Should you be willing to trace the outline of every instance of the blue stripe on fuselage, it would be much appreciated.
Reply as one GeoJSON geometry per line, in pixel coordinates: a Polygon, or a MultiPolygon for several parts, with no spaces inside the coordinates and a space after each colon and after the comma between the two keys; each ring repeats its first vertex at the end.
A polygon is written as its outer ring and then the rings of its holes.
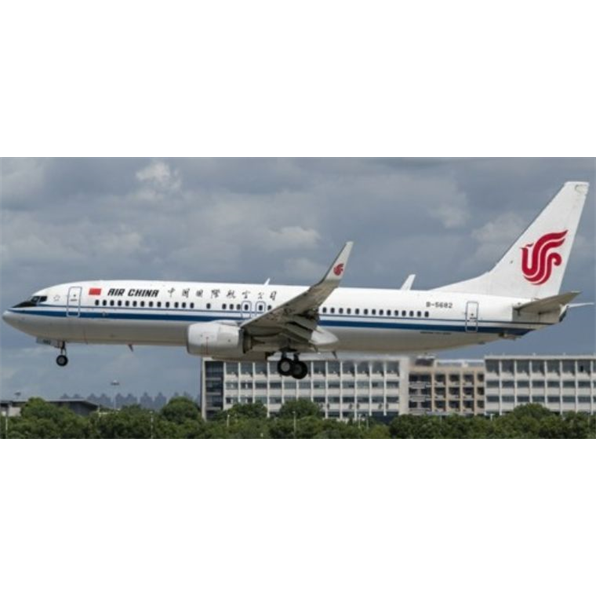
{"type": "MultiPolygon", "coordinates": [[[[228,312],[217,311],[207,314],[175,314],[136,312],[129,312],[135,309],[121,309],[126,312],[107,311],[104,309],[100,312],[87,311],[82,309],[79,314],[72,314],[67,317],[66,310],[59,310],[55,306],[53,311],[32,310],[30,307],[25,310],[8,309],[11,312],[19,314],[75,319],[80,318],[86,319],[146,321],[205,322],[222,320],[239,321],[246,321],[239,311],[238,316],[230,317],[228,312]]],[[[340,319],[336,318],[321,318],[320,323],[323,327],[362,329],[376,329],[466,333],[465,321],[450,321],[446,324],[438,323],[437,320],[427,319],[425,323],[385,320],[369,321],[340,319]]],[[[495,327],[479,324],[477,333],[504,334],[522,336],[530,332],[532,328],[507,327],[501,326],[495,327]]]]}

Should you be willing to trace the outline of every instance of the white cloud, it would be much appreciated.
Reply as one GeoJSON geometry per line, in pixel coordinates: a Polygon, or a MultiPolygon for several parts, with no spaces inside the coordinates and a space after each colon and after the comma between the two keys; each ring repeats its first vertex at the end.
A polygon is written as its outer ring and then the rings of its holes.
{"type": "Polygon", "coordinates": [[[265,244],[273,248],[282,249],[313,249],[318,246],[320,239],[320,235],[315,229],[308,229],[298,226],[285,226],[277,230],[268,230],[267,236],[263,239],[265,244]]]}

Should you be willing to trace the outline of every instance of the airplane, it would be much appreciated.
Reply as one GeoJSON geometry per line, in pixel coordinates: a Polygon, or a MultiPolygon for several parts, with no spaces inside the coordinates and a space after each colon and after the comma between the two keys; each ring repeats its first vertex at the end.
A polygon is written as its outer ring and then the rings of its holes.
{"type": "Polygon", "coordinates": [[[210,283],[154,281],[85,281],[57,285],[35,292],[32,297],[7,310],[2,317],[6,323],[61,351],[55,362],[62,367],[68,364],[66,349],[68,343],[129,345],[185,346],[188,354],[225,361],[263,361],[280,352],[277,370],[283,376],[304,379],[310,372],[300,355],[316,352],[424,353],[523,337],[530,332],[561,323],[568,311],[579,292],[559,293],[589,187],[587,182],[568,182],[491,270],[477,277],[427,291],[412,290],[414,275],[409,276],[401,289],[340,288],[354,243],[347,242],[322,279],[311,287],[265,284],[210,283]]]}

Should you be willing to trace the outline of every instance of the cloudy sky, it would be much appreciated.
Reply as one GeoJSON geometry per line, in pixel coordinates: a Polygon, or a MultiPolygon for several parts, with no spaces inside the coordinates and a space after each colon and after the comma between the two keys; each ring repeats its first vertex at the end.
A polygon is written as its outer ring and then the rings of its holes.
{"type": "MultiPolygon", "coordinates": [[[[41,288],[58,283],[90,279],[153,279],[249,282],[310,283],[317,280],[346,239],[356,243],[344,285],[398,288],[409,273],[417,273],[415,288],[427,289],[470,277],[489,269],[566,180],[586,180],[593,183],[563,288],[583,291],[583,301],[595,300],[595,249],[594,159],[172,159],[3,159],[1,182],[1,307],[3,311],[41,288]]],[[[187,355],[184,349],[136,348],[133,354],[125,347],[69,346],[70,366],[60,370],[54,363],[57,352],[3,324],[1,328],[2,398],[18,392],[56,397],[66,393],[110,393],[109,381],[119,379],[122,393],[198,392],[199,361],[187,355]]],[[[587,308],[573,311],[562,326],[533,334],[516,342],[503,341],[482,348],[446,353],[446,357],[481,357],[486,353],[595,353],[595,309],[587,308]]]]}

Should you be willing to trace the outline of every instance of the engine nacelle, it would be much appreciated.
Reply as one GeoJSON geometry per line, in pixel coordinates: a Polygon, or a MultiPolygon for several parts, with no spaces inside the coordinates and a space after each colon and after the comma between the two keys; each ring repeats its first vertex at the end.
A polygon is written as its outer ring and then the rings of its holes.
{"type": "Polygon", "coordinates": [[[229,358],[240,358],[245,354],[244,333],[239,327],[215,322],[208,323],[197,323],[188,327],[187,332],[187,350],[189,354],[197,356],[204,356],[222,359],[229,358]]]}

